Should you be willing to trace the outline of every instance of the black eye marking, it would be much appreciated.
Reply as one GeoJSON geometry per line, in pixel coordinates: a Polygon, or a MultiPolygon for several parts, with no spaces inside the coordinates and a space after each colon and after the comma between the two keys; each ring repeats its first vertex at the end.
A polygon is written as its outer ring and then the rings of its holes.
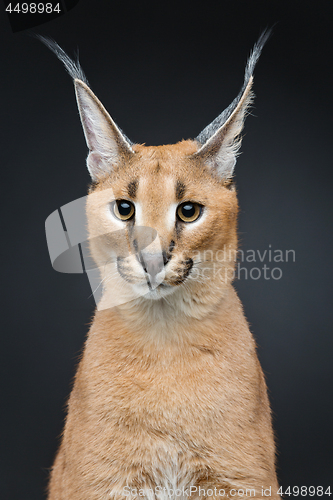
{"type": "Polygon", "coordinates": [[[177,217],[175,226],[176,238],[179,239],[180,239],[182,231],[184,227],[184,225],[177,217]]]}
{"type": "Polygon", "coordinates": [[[136,253],[138,253],[139,252],[137,239],[134,239],[133,241],[133,245],[135,252],[136,253]]]}
{"type": "Polygon", "coordinates": [[[171,240],[168,251],[164,251],[162,252],[163,256],[164,265],[165,265],[171,260],[172,256],[172,252],[174,248],[175,244],[174,240],[171,240]]]}
{"type": "Polygon", "coordinates": [[[128,194],[131,198],[135,199],[138,186],[138,180],[133,180],[135,181],[132,181],[128,184],[127,189],[128,194]]]}
{"type": "Polygon", "coordinates": [[[176,183],[176,199],[178,200],[182,199],[185,193],[186,186],[185,188],[185,186],[181,181],[177,180],[176,183]]]}

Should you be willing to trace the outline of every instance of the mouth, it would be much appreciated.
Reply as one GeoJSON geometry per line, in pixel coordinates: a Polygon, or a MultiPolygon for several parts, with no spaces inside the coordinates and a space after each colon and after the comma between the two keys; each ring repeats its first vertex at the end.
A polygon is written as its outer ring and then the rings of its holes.
{"type": "Polygon", "coordinates": [[[156,276],[152,276],[146,272],[144,274],[144,280],[134,274],[130,266],[126,265],[124,259],[118,257],[117,262],[118,273],[127,282],[140,288],[149,288],[149,292],[166,290],[180,286],[183,283],[188,279],[194,264],[193,260],[190,258],[180,263],[178,268],[174,271],[173,276],[164,279],[159,272],[156,276]],[[158,279],[159,273],[160,275],[160,279],[158,279]]]}
{"type": "Polygon", "coordinates": [[[146,280],[146,283],[149,289],[149,291],[158,290],[156,289],[170,288],[171,286],[163,282],[159,283],[154,280],[153,281],[149,275],[147,275],[145,276],[146,280]]]}
{"type": "Polygon", "coordinates": [[[148,282],[148,286],[150,290],[161,290],[165,289],[164,290],[168,289],[173,288],[172,286],[165,283],[160,283],[157,287],[153,288],[151,286],[149,280],[148,282]]]}
{"type": "Polygon", "coordinates": [[[176,277],[172,279],[172,277],[168,284],[164,281],[160,283],[156,286],[156,282],[152,282],[149,275],[146,275],[147,284],[150,290],[173,288],[180,285],[186,281],[190,274],[194,264],[192,259],[188,259],[182,263],[182,267],[177,269],[176,274],[177,273],[176,277]]]}
{"type": "Polygon", "coordinates": [[[177,287],[169,285],[165,283],[161,283],[155,288],[153,288],[149,287],[149,289],[148,293],[144,294],[144,297],[149,300],[160,300],[174,293],[177,287]]]}

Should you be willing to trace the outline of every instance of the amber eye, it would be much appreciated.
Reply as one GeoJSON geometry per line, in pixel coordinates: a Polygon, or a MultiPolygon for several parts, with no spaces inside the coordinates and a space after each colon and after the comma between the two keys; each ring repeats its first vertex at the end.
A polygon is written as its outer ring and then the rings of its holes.
{"type": "Polygon", "coordinates": [[[178,206],[177,210],[177,214],[181,221],[186,222],[193,222],[198,219],[201,214],[202,208],[202,206],[196,203],[186,202],[178,206]]]}
{"type": "Polygon", "coordinates": [[[135,212],[134,204],[129,201],[125,200],[116,200],[112,205],[113,212],[116,217],[121,220],[126,221],[132,218],[135,212]]]}

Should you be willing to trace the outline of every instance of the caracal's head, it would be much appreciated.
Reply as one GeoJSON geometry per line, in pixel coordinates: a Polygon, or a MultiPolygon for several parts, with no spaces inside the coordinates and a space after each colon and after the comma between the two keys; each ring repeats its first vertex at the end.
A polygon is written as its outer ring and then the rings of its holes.
{"type": "Polygon", "coordinates": [[[101,103],[90,89],[79,65],[70,60],[58,45],[48,40],[43,40],[64,63],[74,80],[76,95],[85,137],[89,150],[87,165],[93,182],[87,200],[87,212],[91,254],[100,271],[104,289],[104,297],[108,297],[110,304],[134,299],[141,296],[150,300],[169,299],[171,295],[180,294],[200,298],[202,294],[219,296],[221,291],[231,281],[237,245],[237,199],[232,180],[237,155],[241,140],[240,136],[247,110],[252,98],[253,70],[268,35],[263,34],[255,46],[246,67],[244,84],[239,94],[227,109],[222,113],[193,140],[183,141],[173,145],[149,147],[132,143],[117,126],[101,103]]]}

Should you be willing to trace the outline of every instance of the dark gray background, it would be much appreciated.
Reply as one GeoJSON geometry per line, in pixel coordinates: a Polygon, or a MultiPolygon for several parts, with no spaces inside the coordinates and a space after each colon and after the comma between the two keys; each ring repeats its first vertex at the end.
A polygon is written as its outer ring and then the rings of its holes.
{"type": "MultiPolygon", "coordinates": [[[[196,136],[236,95],[241,86],[246,58],[263,28],[277,23],[256,69],[254,90],[257,95],[252,115],[247,119],[241,157],[238,161],[236,177],[241,208],[240,233],[242,249],[295,249],[297,262],[282,264],[282,280],[241,280],[236,284],[259,348],[258,352],[267,378],[278,444],[278,474],[281,485],[333,486],[332,428],[333,412],[332,264],[332,151],[332,4],[328,2],[221,0],[217,2],[126,2],[81,0],[67,15],[36,28],[36,32],[54,37],[72,56],[79,47],[81,63],[94,91],[132,141],[156,145],[196,136]]],[[[44,221],[57,207],[85,195],[89,177],[85,165],[86,147],[78,115],[71,80],[52,53],[24,32],[13,34],[4,10],[0,15],[1,59],[1,126],[2,216],[1,361],[1,436],[0,497],[7,500],[41,500],[64,421],[64,408],[78,358],[95,306],[86,276],[58,274],[51,268],[45,240],[44,221]]]]}

